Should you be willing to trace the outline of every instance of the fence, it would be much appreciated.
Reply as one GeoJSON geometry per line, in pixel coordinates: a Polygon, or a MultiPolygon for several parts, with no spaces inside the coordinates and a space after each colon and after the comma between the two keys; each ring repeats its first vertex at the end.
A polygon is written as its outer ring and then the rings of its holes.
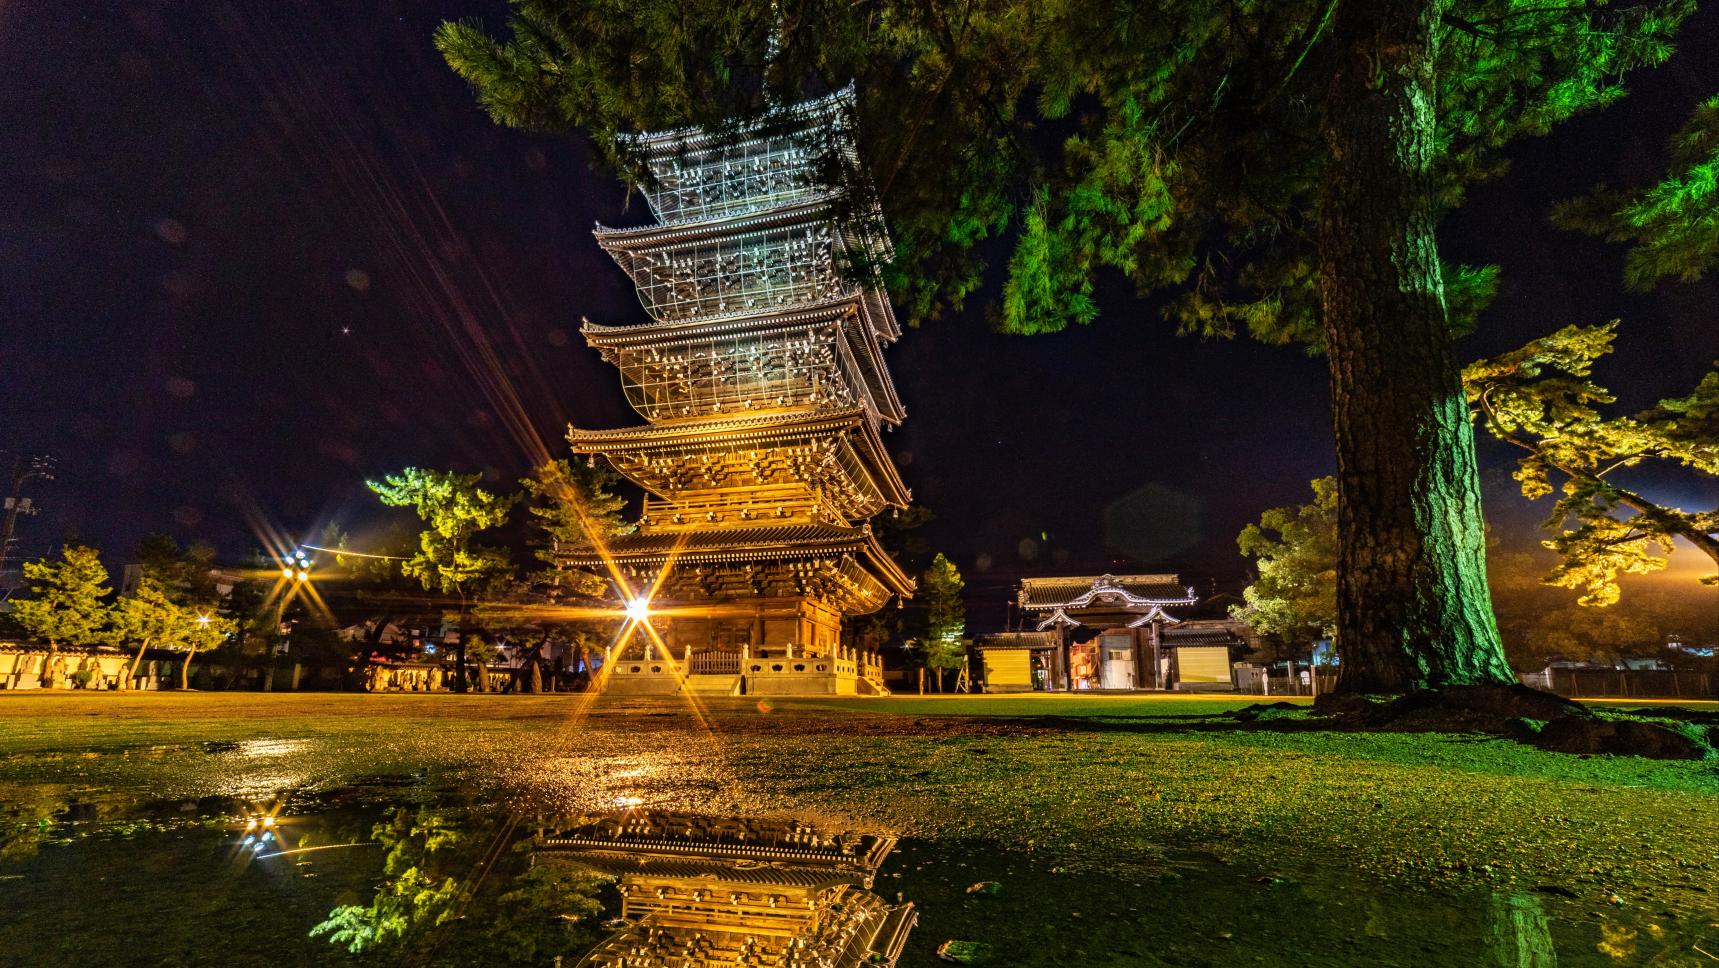
{"type": "Polygon", "coordinates": [[[1521,681],[1526,685],[1571,698],[1683,698],[1706,699],[1718,698],[1713,673],[1659,670],[1549,669],[1543,672],[1521,675],[1521,681]]]}
{"type": "Polygon", "coordinates": [[[731,651],[693,651],[688,664],[690,674],[738,674],[741,670],[741,656],[739,652],[731,651]]]}

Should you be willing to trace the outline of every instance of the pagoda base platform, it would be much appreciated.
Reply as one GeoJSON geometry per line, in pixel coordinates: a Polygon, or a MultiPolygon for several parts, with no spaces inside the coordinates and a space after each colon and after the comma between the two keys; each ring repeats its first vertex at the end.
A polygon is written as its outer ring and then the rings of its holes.
{"type": "Polygon", "coordinates": [[[622,662],[608,675],[599,677],[602,692],[609,695],[642,696],[690,694],[704,696],[886,696],[890,692],[877,679],[860,676],[852,661],[821,658],[753,660],[741,673],[697,673],[681,676],[662,662],[622,662]]]}

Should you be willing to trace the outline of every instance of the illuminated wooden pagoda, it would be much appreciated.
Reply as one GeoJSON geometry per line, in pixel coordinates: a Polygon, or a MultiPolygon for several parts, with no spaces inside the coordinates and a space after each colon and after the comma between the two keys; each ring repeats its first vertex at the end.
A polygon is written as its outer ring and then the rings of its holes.
{"type": "Polygon", "coordinates": [[[894,846],[894,838],[848,833],[832,835],[799,821],[715,818],[692,814],[631,810],[577,821],[561,829],[541,832],[534,843],[537,863],[575,863],[615,878],[622,898],[621,928],[578,962],[579,968],[852,968],[895,965],[918,915],[911,903],[890,904],[869,891],[881,863],[894,846]]]}
{"type": "MultiPolygon", "coordinates": [[[[822,173],[855,169],[852,89],[783,109],[747,129],[720,134],[696,128],[636,136],[633,144],[653,176],[641,190],[659,224],[630,229],[597,228],[597,241],[632,278],[651,322],[627,326],[583,325],[586,341],[620,370],[627,398],[648,423],[616,430],[570,430],[573,451],[601,457],[649,493],[638,531],[605,550],[635,590],[661,587],[648,603],[658,636],[636,635],[608,661],[605,689],[623,692],[868,693],[884,691],[877,657],[843,643],[843,617],[868,613],[912,591],[912,582],[881,547],[865,521],[882,510],[907,506],[908,494],[879,435],[905,417],[880,351],[901,333],[875,271],[890,253],[873,205],[829,186],[822,173]]],[[[577,567],[603,568],[597,551],[572,551],[565,558],[577,567]]]]}

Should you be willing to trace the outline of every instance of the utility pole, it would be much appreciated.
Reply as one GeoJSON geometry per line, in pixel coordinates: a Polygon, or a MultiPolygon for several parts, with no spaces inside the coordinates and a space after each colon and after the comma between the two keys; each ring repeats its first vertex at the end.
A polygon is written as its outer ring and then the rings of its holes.
{"type": "Polygon", "coordinates": [[[35,515],[41,510],[29,498],[22,496],[25,483],[33,479],[54,480],[54,458],[44,455],[26,456],[14,453],[11,465],[11,484],[4,502],[4,518],[0,525],[0,600],[8,597],[15,585],[4,580],[7,573],[12,567],[12,549],[18,516],[22,514],[35,515]]]}

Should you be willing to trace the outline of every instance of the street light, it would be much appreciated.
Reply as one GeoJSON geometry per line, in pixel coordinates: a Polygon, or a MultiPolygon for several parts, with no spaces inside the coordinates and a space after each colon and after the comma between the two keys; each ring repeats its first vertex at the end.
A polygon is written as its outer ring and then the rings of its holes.
{"type": "Polygon", "coordinates": [[[644,622],[650,615],[649,603],[645,598],[630,600],[625,607],[625,613],[629,619],[635,622],[644,622]]]}
{"type": "Polygon", "coordinates": [[[285,558],[282,563],[282,578],[299,582],[306,582],[310,576],[311,561],[304,548],[299,548],[291,555],[285,558]]]}

